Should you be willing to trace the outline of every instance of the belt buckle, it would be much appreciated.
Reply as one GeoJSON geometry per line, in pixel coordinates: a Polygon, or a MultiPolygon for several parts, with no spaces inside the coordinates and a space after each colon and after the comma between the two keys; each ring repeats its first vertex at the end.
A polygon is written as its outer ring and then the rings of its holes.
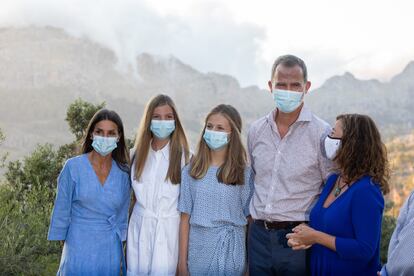
{"type": "Polygon", "coordinates": [[[264,220],[264,226],[266,230],[270,230],[269,229],[267,225],[267,220],[264,220]]]}

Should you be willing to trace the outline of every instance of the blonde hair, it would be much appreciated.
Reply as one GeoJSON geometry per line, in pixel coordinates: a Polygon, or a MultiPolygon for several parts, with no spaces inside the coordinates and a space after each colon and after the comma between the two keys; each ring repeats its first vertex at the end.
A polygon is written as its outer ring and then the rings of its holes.
{"type": "Polygon", "coordinates": [[[190,176],[196,179],[200,179],[204,177],[211,163],[211,159],[210,155],[211,151],[203,138],[208,119],[215,114],[219,114],[225,117],[228,121],[231,127],[231,132],[229,136],[229,142],[227,146],[227,152],[225,161],[219,169],[217,176],[218,181],[226,184],[239,185],[244,184],[244,173],[247,162],[247,156],[246,151],[242,143],[241,139],[242,121],[239,113],[233,106],[229,105],[221,104],[212,109],[205,119],[205,124],[198,143],[197,151],[192,159],[191,164],[190,176]]]}
{"type": "Polygon", "coordinates": [[[178,115],[176,107],[172,99],[168,95],[159,94],[151,99],[148,103],[145,109],[144,114],[140,123],[140,127],[136,135],[135,148],[136,161],[134,169],[135,175],[135,179],[139,180],[142,175],[144,169],[153,135],[150,129],[151,120],[155,108],[166,105],[170,106],[174,115],[175,125],[175,129],[171,135],[170,140],[170,151],[169,166],[165,180],[169,180],[174,184],[179,184],[181,181],[181,172],[182,156],[184,152],[185,164],[189,163],[189,145],[185,133],[178,115]]]}

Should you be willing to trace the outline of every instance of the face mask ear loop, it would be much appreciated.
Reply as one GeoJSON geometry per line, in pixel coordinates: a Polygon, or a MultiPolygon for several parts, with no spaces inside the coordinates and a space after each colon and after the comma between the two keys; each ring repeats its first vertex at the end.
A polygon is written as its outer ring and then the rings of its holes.
{"type": "Polygon", "coordinates": [[[332,137],[331,135],[327,135],[327,137],[329,137],[331,139],[338,140],[342,141],[342,138],[332,137]]]}

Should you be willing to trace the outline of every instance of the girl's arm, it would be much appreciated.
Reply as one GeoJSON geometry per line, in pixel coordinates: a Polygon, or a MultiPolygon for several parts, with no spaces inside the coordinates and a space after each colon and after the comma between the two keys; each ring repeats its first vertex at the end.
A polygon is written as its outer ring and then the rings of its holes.
{"type": "Polygon", "coordinates": [[[189,234],[189,230],[190,226],[189,222],[193,207],[193,202],[189,179],[188,166],[182,170],[181,180],[180,195],[178,205],[178,209],[181,213],[179,229],[179,258],[178,263],[177,274],[185,276],[189,275],[188,270],[187,264],[188,256],[189,234]]]}
{"type": "Polygon", "coordinates": [[[189,230],[190,225],[189,224],[189,220],[190,216],[189,215],[185,213],[181,213],[179,232],[179,250],[178,271],[178,275],[181,276],[185,276],[189,275],[187,265],[188,252],[189,230]]]}

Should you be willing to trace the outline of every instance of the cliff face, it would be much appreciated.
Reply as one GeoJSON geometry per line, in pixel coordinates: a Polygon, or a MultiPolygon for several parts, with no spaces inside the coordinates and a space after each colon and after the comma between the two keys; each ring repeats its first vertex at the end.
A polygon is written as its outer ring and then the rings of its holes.
{"type": "Polygon", "coordinates": [[[402,72],[394,77],[390,82],[382,83],[377,80],[358,80],[351,73],[346,73],[342,76],[336,76],[329,79],[319,88],[311,92],[307,101],[312,107],[314,111],[331,123],[334,122],[336,115],[343,113],[362,113],[370,115],[380,127],[382,134],[388,138],[409,133],[414,128],[414,116],[411,109],[414,105],[414,62],[410,62],[402,72]]]}
{"type": "MultiPolygon", "coordinates": [[[[212,107],[220,103],[233,104],[241,112],[244,122],[244,132],[252,121],[268,113],[274,106],[270,93],[257,87],[241,87],[236,79],[231,76],[212,73],[201,73],[173,57],[159,57],[144,53],[136,57],[137,73],[118,71],[117,59],[111,51],[86,39],[73,37],[58,29],[30,27],[18,29],[10,28],[0,29],[0,127],[6,135],[7,139],[1,150],[10,152],[12,158],[20,157],[32,150],[37,143],[51,142],[57,145],[73,140],[64,120],[67,106],[78,97],[96,103],[105,101],[108,108],[115,109],[123,119],[128,137],[132,138],[140,120],[145,104],[151,96],[161,93],[167,93],[174,98],[191,141],[192,147],[194,147],[205,116],[212,107]]],[[[414,61],[402,73],[396,76],[388,83],[382,83],[376,80],[363,81],[354,78],[349,72],[342,76],[334,76],[319,88],[310,92],[306,98],[306,102],[318,116],[332,123],[338,113],[351,112],[365,113],[372,116],[380,126],[382,133],[388,137],[407,133],[413,128],[414,118],[411,112],[414,90],[414,61]]]]}
{"type": "Polygon", "coordinates": [[[143,53],[136,58],[138,71],[134,73],[119,71],[116,58],[112,52],[85,39],[72,37],[57,28],[19,28],[0,29],[0,115],[0,125],[7,138],[2,147],[2,151],[9,151],[12,157],[20,157],[33,149],[37,143],[51,142],[57,145],[73,140],[64,120],[68,105],[79,97],[95,103],[105,101],[108,107],[119,112],[124,121],[128,137],[133,137],[141,117],[146,102],[155,94],[164,93],[171,95],[176,102],[185,126],[194,145],[198,136],[204,117],[213,106],[220,103],[229,103],[237,107],[244,117],[245,125],[269,111],[273,107],[269,93],[255,87],[241,88],[237,80],[230,76],[212,73],[202,74],[173,57],[159,57],[143,53]]]}

